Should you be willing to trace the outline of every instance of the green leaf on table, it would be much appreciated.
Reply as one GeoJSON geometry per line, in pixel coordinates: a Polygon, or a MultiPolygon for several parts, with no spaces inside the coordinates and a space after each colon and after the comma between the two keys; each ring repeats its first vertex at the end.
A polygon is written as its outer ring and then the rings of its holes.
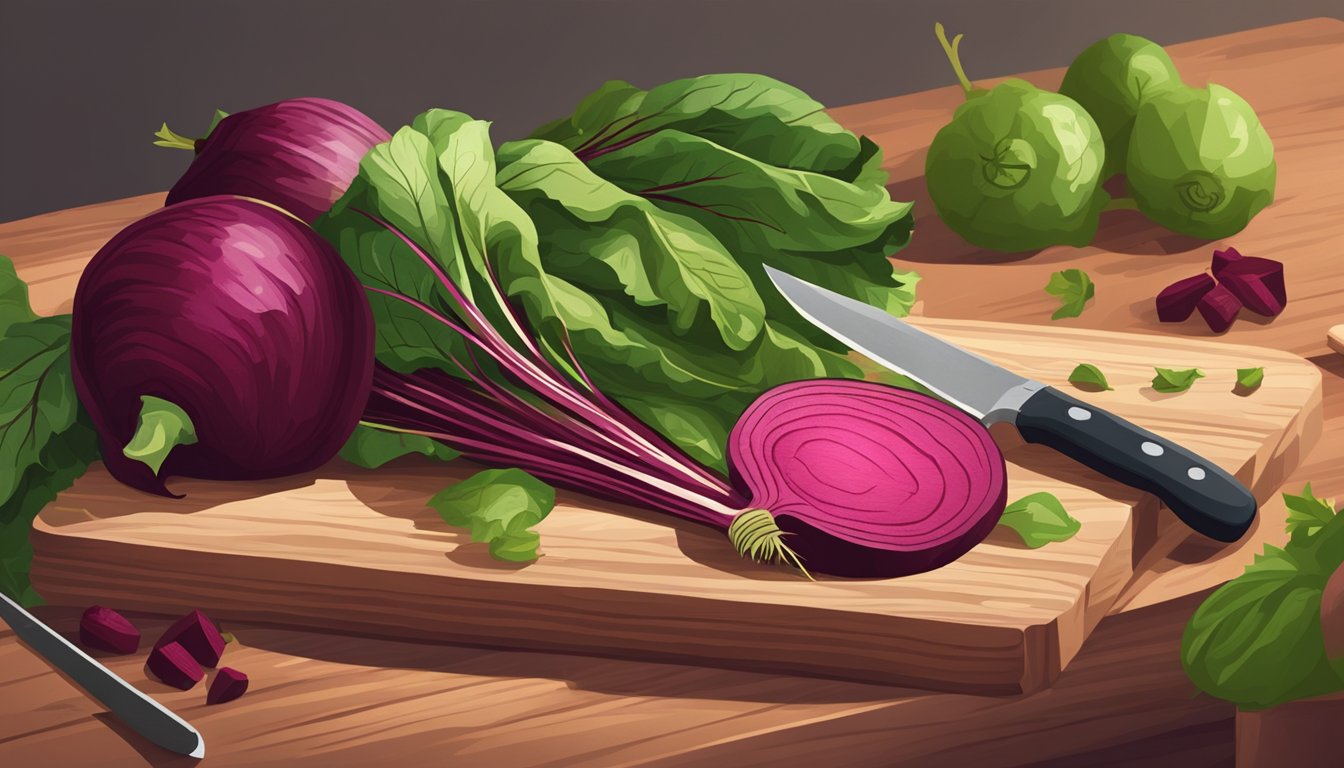
{"type": "Polygon", "coordinates": [[[417,454],[444,461],[456,458],[460,453],[443,443],[426,436],[379,428],[361,424],[355,429],[338,454],[344,460],[357,466],[370,469],[378,468],[400,457],[417,454]]]}
{"type": "Polygon", "coordinates": [[[1255,367],[1251,368],[1237,369],[1237,386],[1246,390],[1254,390],[1259,388],[1263,382],[1264,374],[1264,367],[1255,367]]]}
{"type": "Polygon", "coordinates": [[[999,524],[1014,530],[1028,547],[1038,548],[1048,543],[1069,540],[1081,529],[1081,522],[1069,515],[1057,497],[1047,492],[1038,492],[1026,496],[1008,505],[1003,512],[999,524]]]}
{"type": "Polygon", "coordinates": [[[439,492],[427,503],[450,525],[469,529],[473,541],[488,543],[492,557],[512,562],[530,562],[538,557],[539,534],[530,529],[545,518],[554,507],[555,493],[553,488],[525,471],[517,469],[493,469],[482,471],[439,492]]]}
{"type": "Polygon", "coordinates": [[[1068,381],[1081,389],[1088,391],[1104,391],[1112,389],[1103,373],[1095,365],[1083,363],[1077,365],[1068,377],[1068,381]]]}
{"type": "Polygon", "coordinates": [[[1282,494],[1288,513],[1286,521],[1286,529],[1289,534],[1293,534],[1300,530],[1309,536],[1315,534],[1337,515],[1332,501],[1315,497],[1312,491],[1311,484],[1307,483],[1302,493],[1297,495],[1286,493],[1282,494]]]}
{"type": "Polygon", "coordinates": [[[1162,393],[1177,393],[1187,391],[1197,379],[1203,378],[1205,374],[1197,368],[1179,370],[1163,368],[1155,368],[1156,374],[1152,381],[1152,386],[1155,391],[1162,393]]]}
{"type": "Polygon", "coordinates": [[[1051,319],[1056,320],[1063,318],[1076,317],[1082,314],[1088,301],[1095,297],[1095,286],[1087,273],[1079,269],[1072,268],[1053,273],[1044,290],[1049,294],[1057,297],[1061,303],[1061,307],[1052,314],[1051,319]]]}

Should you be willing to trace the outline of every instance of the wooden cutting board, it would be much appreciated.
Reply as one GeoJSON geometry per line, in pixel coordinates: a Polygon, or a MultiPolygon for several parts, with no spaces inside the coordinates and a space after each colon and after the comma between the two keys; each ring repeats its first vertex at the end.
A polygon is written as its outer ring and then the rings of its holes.
{"type": "MultiPolygon", "coordinates": [[[[1051,684],[1133,575],[1136,562],[1169,530],[1183,532],[1153,500],[996,428],[1009,459],[1010,500],[1039,490],[1054,493],[1083,527],[1072,540],[1028,550],[1002,527],[962,559],[934,572],[893,580],[804,579],[785,571],[739,560],[722,534],[651,513],[563,493],[555,511],[539,526],[544,556],[527,566],[503,565],[423,506],[427,497],[475,468],[469,464],[435,465],[408,459],[376,471],[360,471],[338,461],[313,474],[264,483],[172,482],[180,501],[128,491],[97,467],[39,515],[33,535],[35,586],[51,603],[177,613],[199,606],[216,617],[417,639],[682,662],[983,693],[1029,692],[1051,684]]],[[[1275,489],[1320,431],[1321,382],[1317,367],[1289,353],[1193,340],[985,322],[921,319],[920,325],[1030,376],[1062,387],[1076,361],[1092,362],[1105,371],[1115,391],[1074,394],[1171,438],[1214,460],[1265,495],[1275,489]],[[1199,367],[1208,375],[1186,393],[1168,396],[1151,390],[1152,366],[1199,367]],[[1251,395],[1234,393],[1236,367],[1265,365],[1264,385],[1251,395]]]]}

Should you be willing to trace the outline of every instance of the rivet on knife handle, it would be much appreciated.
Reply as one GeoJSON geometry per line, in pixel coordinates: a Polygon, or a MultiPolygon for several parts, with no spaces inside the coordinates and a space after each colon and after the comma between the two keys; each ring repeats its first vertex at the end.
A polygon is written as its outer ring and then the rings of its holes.
{"type": "Polygon", "coordinates": [[[1159,497],[1174,514],[1195,531],[1214,539],[1228,542],[1237,540],[1252,526],[1258,503],[1247,488],[1220,467],[1182,447],[1117,416],[1083,402],[1048,386],[1031,395],[1021,407],[1014,422],[1026,441],[1046,445],[1122,483],[1148,491],[1159,497]]]}

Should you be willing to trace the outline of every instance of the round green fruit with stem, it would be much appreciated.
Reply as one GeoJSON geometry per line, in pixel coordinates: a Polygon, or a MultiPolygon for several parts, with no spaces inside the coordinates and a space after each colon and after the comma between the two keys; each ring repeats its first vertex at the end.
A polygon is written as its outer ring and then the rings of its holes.
{"type": "Polygon", "coordinates": [[[1099,216],[1109,198],[1099,187],[1105,149],[1097,124],[1075,100],[1014,78],[987,90],[973,87],[962,69],[958,50],[961,34],[949,42],[940,23],[935,31],[967,96],[952,118],[935,136],[926,157],[926,184],[935,209],[944,223],[968,242],[982,248],[1007,252],[1033,250],[1060,244],[1086,246],[1096,233],[1099,216]]]}
{"type": "Polygon", "coordinates": [[[1101,176],[1105,179],[1124,171],[1132,127],[1140,104],[1147,98],[1182,87],[1183,83],[1172,61],[1163,48],[1150,40],[1130,34],[1115,34],[1096,42],[1078,55],[1065,73],[1058,92],[1080,103],[1097,123],[1105,143],[1106,157],[1101,176]]]}
{"type": "Polygon", "coordinates": [[[1139,210],[1150,219],[1178,233],[1205,239],[1225,238],[1242,230],[1256,214],[1272,202],[1277,175],[1272,143],[1251,106],[1231,89],[1213,83],[1204,88],[1183,87],[1148,98],[1141,104],[1134,120],[1125,171],[1129,188],[1139,210]]]}

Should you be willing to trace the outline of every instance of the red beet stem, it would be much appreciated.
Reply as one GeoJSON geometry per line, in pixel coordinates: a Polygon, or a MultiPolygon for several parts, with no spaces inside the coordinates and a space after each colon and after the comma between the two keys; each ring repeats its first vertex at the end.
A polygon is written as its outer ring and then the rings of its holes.
{"type": "Polygon", "coordinates": [[[119,654],[132,654],[138,649],[142,634],[130,621],[114,610],[98,605],[93,605],[83,613],[80,623],[80,642],[84,647],[119,654]]]}
{"type": "Polygon", "coordinates": [[[1202,298],[1215,287],[1215,280],[1205,272],[1194,276],[1180,280],[1164,288],[1156,298],[1157,312],[1160,322],[1181,322],[1189,318],[1202,298]]]}
{"type": "Polygon", "coordinates": [[[1220,284],[1205,294],[1199,301],[1197,306],[1206,323],[1216,333],[1224,333],[1232,324],[1243,304],[1236,297],[1225,285],[1220,284]]]}
{"type": "Polygon", "coordinates": [[[175,641],[162,646],[156,646],[149,656],[146,666],[153,675],[163,683],[182,690],[188,690],[203,678],[204,673],[201,667],[188,651],[175,641]]]}

